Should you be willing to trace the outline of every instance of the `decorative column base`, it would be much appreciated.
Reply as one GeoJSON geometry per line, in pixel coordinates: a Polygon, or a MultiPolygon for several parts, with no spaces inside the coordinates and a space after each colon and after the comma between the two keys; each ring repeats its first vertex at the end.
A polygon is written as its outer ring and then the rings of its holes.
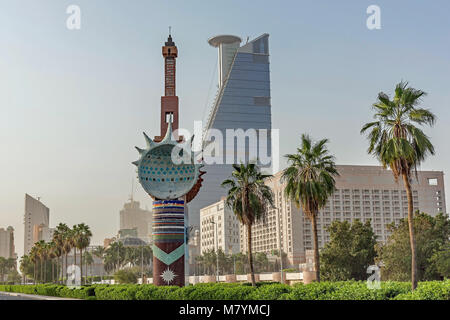
{"type": "Polygon", "coordinates": [[[158,286],[171,285],[184,286],[185,282],[185,260],[184,262],[185,249],[184,200],[159,200],[153,202],[153,284],[158,286]]]}

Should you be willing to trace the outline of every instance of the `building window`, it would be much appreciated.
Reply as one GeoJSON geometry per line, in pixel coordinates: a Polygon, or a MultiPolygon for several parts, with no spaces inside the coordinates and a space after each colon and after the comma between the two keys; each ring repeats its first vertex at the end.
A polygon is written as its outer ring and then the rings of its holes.
{"type": "Polygon", "coordinates": [[[428,178],[428,184],[430,185],[437,186],[438,184],[437,178],[428,178]]]}

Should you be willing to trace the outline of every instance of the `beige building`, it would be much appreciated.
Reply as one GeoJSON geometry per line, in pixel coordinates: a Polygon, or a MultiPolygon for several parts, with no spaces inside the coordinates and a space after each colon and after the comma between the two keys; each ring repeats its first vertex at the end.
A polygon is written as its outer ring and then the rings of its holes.
{"type": "Polygon", "coordinates": [[[25,193],[25,203],[24,226],[24,254],[28,254],[35,242],[41,240],[50,241],[51,230],[49,228],[49,208],[44,205],[39,199],[36,199],[25,193]]]}
{"type": "MultiPolygon", "coordinates": [[[[385,241],[388,235],[386,225],[392,222],[398,223],[401,219],[407,217],[408,204],[402,181],[395,183],[391,172],[378,166],[364,166],[340,165],[336,167],[341,175],[336,178],[336,191],[318,215],[318,235],[320,247],[329,240],[329,233],[325,230],[334,220],[345,221],[351,221],[358,219],[363,222],[370,219],[375,233],[380,241],[385,241]]],[[[252,243],[254,252],[269,252],[274,249],[280,248],[287,254],[290,265],[295,266],[305,262],[305,251],[313,249],[313,242],[310,222],[304,215],[301,209],[297,208],[291,201],[286,199],[284,193],[284,186],[280,181],[281,173],[279,171],[269,183],[274,193],[276,209],[269,210],[266,221],[255,224],[252,231],[252,243]]],[[[412,183],[414,208],[432,215],[446,211],[443,171],[418,171],[418,176],[412,183]]],[[[246,229],[241,227],[240,234],[241,251],[246,253],[246,229]]]]}
{"type": "Polygon", "coordinates": [[[205,251],[222,249],[223,252],[227,254],[232,254],[240,252],[239,239],[239,222],[233,212],[225,204],[225,198],[222,198],[220,201],[210,205],[200,210],[200,252],[204,253],[205,251]]]}
{"type": "Polygon", "coordinates": [[[33,243],[35,243],[41,240],[48,242],[53,238],[54,228],[50,228],[43,224],[39,224],[41,225],[34,225],[33,228],[33,243]]]}
{"type": "Polygon", "coordinates": [[[123,208],[120,212],[120,230],[133,229],[137,229],[137,237],[144,239],[151,239],[151,233],[152,215],[151,211],[145,210],[140,208],[140,203],[131,199],[129,202],[125,203],[123,208]]]}
{"type": "Polygon", "coordinates": [[[0,257],[7,259],[16,257],[15,251],[14,238],[14,231],[13,227],[9,226],[5,229],[0,227],[0,257]]]}

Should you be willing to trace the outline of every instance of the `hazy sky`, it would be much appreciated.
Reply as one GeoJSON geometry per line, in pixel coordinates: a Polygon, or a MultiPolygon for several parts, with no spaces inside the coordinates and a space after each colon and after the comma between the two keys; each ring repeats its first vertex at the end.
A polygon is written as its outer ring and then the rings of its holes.
{"type": "MultiPolygon", "coordinates": [[[[450,171],[448,142],[450,121],[450,4],[449,0],[421,1],[337,0],[321,1],[190,1],[48,0],[0,0],[0,227],[11,225],[16,229],[16,252],[23,254],[23,231],[24,193],[39,196],[50,209],[51,227],[62,221],[71,225],[85,221],[94,232],[93,243],[100,244],[104,238],[116,234],[119,224],[119,211],[129,196],[135,169],[130,162],[138,159],[134,145],[144,146],[143,129],[151,136],[159,134],[160,97],[163,93],[163,61],[161,49],[170,25],[179,53],[177,64],[177,93],[180,99],[181,126],[192,130],[194,120],[202,120],[216,89],[216,50],[207,44],[207,38],[217,34],[232,34],[251,39],[265,32],[270,35],[273,128],[281,128],[281,154],[295,151],[301,133],[306,132],[317,138],[330,137],[330,150],[336,154],[338,164],[378,164],[366,153],[367,141],[359,133],[362,124],[372,119],[370,107],[379,91],[392,92],[395,84],[402,79],[429,93],[424,102],[438,117],[436,127],[426,130],[436,147],[437,155],[424,162],[422,169],[450,171]],[[66,9],[71,3],[81,7],[81,30],[70,31],[66,27],[66,9]],[[369,31],[366,26],[366,8],[372,4],[380,5],[382,29],[369,31]]],[[[151,206],[151,201],[137,184],[135,196],[145,206],[151,206]]]]}

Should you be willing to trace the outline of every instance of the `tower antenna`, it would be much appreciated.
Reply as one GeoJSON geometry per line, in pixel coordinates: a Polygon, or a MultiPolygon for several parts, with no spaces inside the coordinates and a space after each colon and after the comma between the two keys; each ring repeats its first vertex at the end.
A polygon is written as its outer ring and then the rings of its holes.
{"type": "Polygon", "coordinates": [[[171,28],[173,27],[169,26],[169,35],[171,35],[171,28]]]}
{"type": "Polygon", "coordinates": [[[133,202],[134,194],[134,178],[132,178],[131,185],[131,191],[130,198],[130,202],[133,202]]]}

